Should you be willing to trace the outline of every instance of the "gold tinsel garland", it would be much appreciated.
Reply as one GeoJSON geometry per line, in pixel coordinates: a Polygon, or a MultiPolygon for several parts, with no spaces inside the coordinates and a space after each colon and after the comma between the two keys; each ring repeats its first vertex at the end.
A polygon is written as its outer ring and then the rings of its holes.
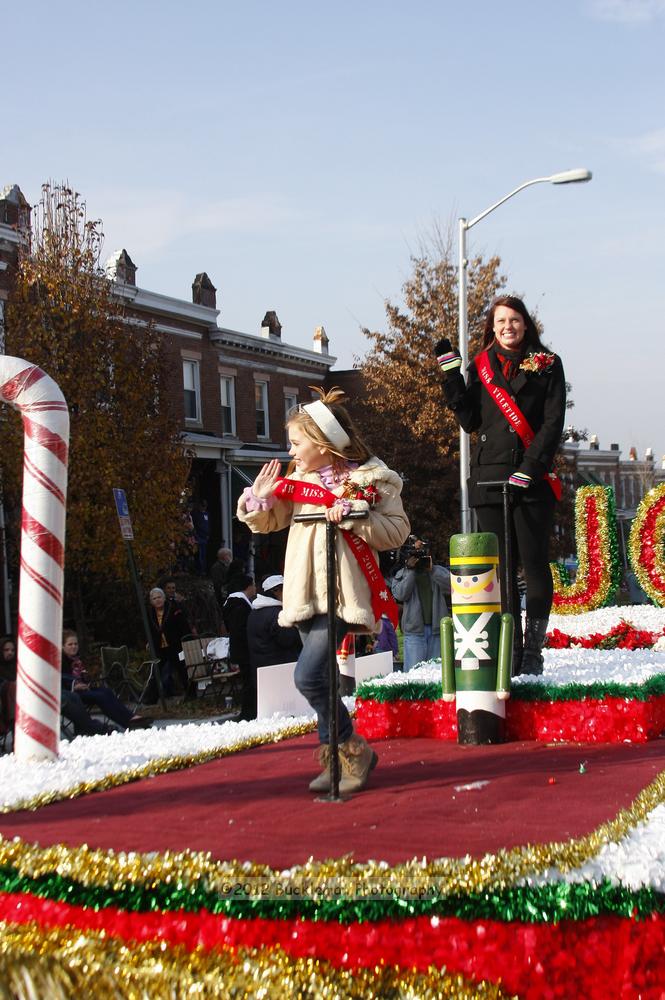
{"type": "Polygon", "coordinates": [[[381,886],[383,894],[401,896],[403,886],[408,885],[411,892],[441,896],[503,889],[514,885],[521,879],[556,867],[565,872],[577,868],[597,855],[605,844],[621,840],[657,806],[665,802],[665,771],[651,783],[640,792],[631,806],[587,835],[576,840],[523,846],[475,858],[414,859],[392,867],[384,862],[355,863],[351,857],[308,862],[285,871],[277,871],[255,861],[216,861],[207,853],[184,852],[146,855],[89,849],[86,845],[76,848],[57,845],[45,848],[16,839],[9,841],[0,839],[0,866],[16,869],[21,875],[33,878],[55,873],[85,886],[108,887],[118,890],[127,885],[142,885],[148,888],[167,883],[184,889],[204,886],[228,899],[230,887],[241,885],[248,898],[262,896],[271,880],[284,887],[297,886],[299,897],[321,901],[338,898],[368,898],[376,885],[381,886]]]}
{"type": "Polygon", "coordinates": [[[410,969],[385,967],[342,969],[315,958],[293,958],[278,948],[193,951],[156,942],[126,944],[103,933],[75,933],[67,928],[44,931],[39,924],[15,925],[0,922],[0,999],[32,1000],[36,997],[52,1000],[76,1000],[89,995],[92,982],[96,1000],[162,1000],[199,997],[214,998],[242,997],[281,1000],[288,996],[334,1000],[343,997],[353,1000],[369,997],[421,1000],[503,1000],[508,996],[497,984],[473,981],[433,968],[423,974],[410,969]]]}
{"type": "Polygon", "coordinates": [[[549,563],[554,585],[553,612],[562,615],[581,614],[602,606],[607,600],[612,582],[612,568],[613,550],[616,546],[616,526],[611,516],[613,503],[610,497],[611,488],[602,486],[579,487],[575,496],[575,537],[578,565],[575,582],[571,584],[564,582],[561,566],[555,563],[549,563]],[[598,547],[600,578],[594,591],[589,593],[591,567],[590,548],[598,547]],[[597,521],[597,537],[592,537],[587,512],[587,501],[594,501],[597,521]]]}

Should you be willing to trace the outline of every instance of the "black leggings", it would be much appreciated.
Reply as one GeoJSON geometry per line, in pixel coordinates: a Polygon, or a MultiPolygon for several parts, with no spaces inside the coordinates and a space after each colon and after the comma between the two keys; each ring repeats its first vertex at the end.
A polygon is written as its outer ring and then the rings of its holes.
{"type": "MultiPolygon", "coordinates": [[[[517,585],[517,568],[521,564],[526,584],[526,611],[529,618],[545,619],[549,617],[553,594],[553,581],[549,564],[549,546],[554,516],[554,499],[520,503],[512,509],[513,597],[513,614],[515,618],[516,632],[520,631],[520,609],[517,585]]],[[[481,532],[494,532],[498,537],[501,563],[505,560],[504,522],[502,506],[484,505],[475,508],[481,532]]]]}

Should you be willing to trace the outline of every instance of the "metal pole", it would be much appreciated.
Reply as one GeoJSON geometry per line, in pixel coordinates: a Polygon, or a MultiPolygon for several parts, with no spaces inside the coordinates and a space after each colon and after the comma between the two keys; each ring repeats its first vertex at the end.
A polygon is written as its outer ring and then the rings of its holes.
{"type": "Polygon", "coordinates": [[[339,723],[338,702],[339,696],[336,629],[336,553],[335,549],[336,525],[326,520],[327,603],[328,629],[328,661],[330,698],[329,703],[329,737],[330,759],[330,790],[328,798],[332,801],[339,800],[339,784],[338,727],[339,723]]]}
{"type": "MultiPolygon", "coordinates": [[[[580,168],[529,180],[523,183],[469,221],[463,217],[459,219],[459,236],[458,297],[459,314],[458,319],[459,349],[462,360],[462,374],[465,378],[468,365],[468,320],[467,289],[468,271],[467,248],[467,232],[474,226],[497,208],[526,188],[536,184],[544,183],[565,184],[589,181],[592,176],[590,171],[580,168]]],[[[460,491],[461,529],[464,534],[471,530],[471,519],[469,507],[467,481],[469,475],[470,465],[469,435],[460,428],[460,491]]]]}
{"type": "MultiPolygon", "coordinates": [[[[468,262],[466,254],[466,244],[467,222],[465,218],[459,218],[459,254],[458,277],[458,335],[459,349],[462,361],[461,372],[465,380],[468,364],[468,337],[467,274],[468,262]]],[[[470,532],[471,526],[468,491],[468,479],[470,468],[470,442],[469,435],[460,427],[459,449],[460,455],[460,497],[461,527],[462,533],[470,532]]]]}
{"type": "Polygon", "coordinates": [[[508,480],[494,480],[490,481],[479,481],[477,485],[481,487],[493,487],[497,489],[501,486],[502,492],[502,497],[504,528],[504,557],[501,568],[502,613],[508,613],[513,614],[513,589],[512,585],[513,577],[512,526],[510,495],[510,488],[508,480]]]}
{"type": "MultiPolygon", "coordinates": [[[[149,623],[142,590],[130,540],[125,539],[125,543],[130,570],[131,577],[134,584],[143,624],[151,659],[155,661],[159,659],[156,654],[156,652],[149,623]]],[[[158,665],[155,668],[155,676],[157,684],[159,698],[162,709],[166,711],[166,706],[161,675],[158,665]]]]}

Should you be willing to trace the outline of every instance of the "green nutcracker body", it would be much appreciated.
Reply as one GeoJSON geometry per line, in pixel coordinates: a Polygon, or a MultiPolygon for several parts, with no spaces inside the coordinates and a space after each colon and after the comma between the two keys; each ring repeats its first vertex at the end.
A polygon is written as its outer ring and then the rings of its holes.
{"type": "Polygon", "coordinates": [[[478,744],[503,742],[505,726],[505,700],[509,697],[512,657],[513,615],[501,613],[501,598],[498,574],[498,540],[492,532],[453,535],[450,542],[452,617],[441,622],[442,676],[443,696],[445,700],[457,700],[458,742],[478,744]]]}

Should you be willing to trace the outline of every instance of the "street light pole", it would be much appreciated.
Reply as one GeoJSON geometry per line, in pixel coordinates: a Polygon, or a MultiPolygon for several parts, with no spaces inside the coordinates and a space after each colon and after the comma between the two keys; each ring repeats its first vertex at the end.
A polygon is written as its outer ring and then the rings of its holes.
{"type": "MultiPolygon", "coordinates": [[[[470,229],[505,202],[529,186],[542,183],[564,184],[585,182],[593,178],[590,170],[580,168],[526,181],[469,221],[462,217],[459,222],[458,298],[458,334],[459,350],[462,361],[461,371],[465,378],[468,365],[468,279],[467,234],[470,229]]],[[[469,435],[460,428],[460,490],[461,532],[468,533],[471,529],[471,517],[468,496],[468,481],[470,462],[470,444],[469,435]]]]}

